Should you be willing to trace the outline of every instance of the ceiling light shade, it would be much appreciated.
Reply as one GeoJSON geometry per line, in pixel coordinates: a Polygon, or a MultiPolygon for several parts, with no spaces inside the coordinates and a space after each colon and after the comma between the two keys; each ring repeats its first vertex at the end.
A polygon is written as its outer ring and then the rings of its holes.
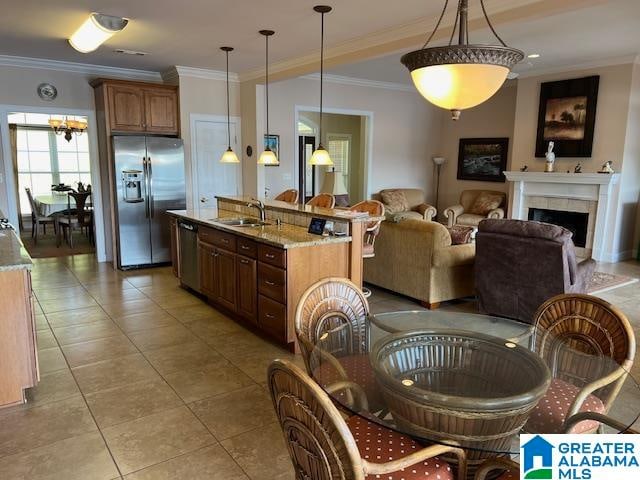
{"type": "Polygon", "coordinates": [[[310,165],[317,165],[332,166],[333,163],[327,150],[320,144],[316,150],[313,153],[309,161],[310,165]]]}
{"type": "Polygon", "coordinates": [[[454,120],[458,120],[461,111],[479,105],[495,94],[504,83],[512,67],[524,58],[523,52],[507,46],[497,34],[487,15],[483,0],[479,0],[486,22],[501,45],[474,45],[468,43],[468,0],[458,0],[458,6],[456,20],[447,46],[427,47],[439,27],[446,10],[448,2],[447,0],[435,28],[421,49],[405,54],[400,61],[410,70],[413,82],[420,94],[430,102],[442,108],[450,110],[454,120]],[[451,44],[458,29],[458,44],[451,44]]]}
{"type": "Polygon", "coordinates": [[[94,51],[103,43],[116,33],[124,29],[129,21],[128,19],[96,13],[92,13],[89,17],[74,33],[69,39],[69,43],[73,48],[82,53],[88,53],[94,51]]]}
{"type": "Polygon", "coordinates": [[[327,150],[323,147],[322,142],[323,109],[323,84],[324,62],[324,15],[332,11],[332,7],[324,5],[319,5],[314,7],[314,11],[321,14],[321,44],[320,67],[320,101],[319,124],[319,141],[318,148],[313,153],[309,161],[309,165],[321,165],[332,166],[333,163],[327,150]]]}
{"type": "Polygon", "coordinates": [[[220,159],[220,163],[234,163],[236,164],[241,162],[233,150],[229,147],[224,153],[220,159]]]}
{"type": "Polygon", "coordinates": [[[259,157],[257,163],[261,165],[279,165],[279,161],[274,152],[268,147],[266,147],[259,157]]]}

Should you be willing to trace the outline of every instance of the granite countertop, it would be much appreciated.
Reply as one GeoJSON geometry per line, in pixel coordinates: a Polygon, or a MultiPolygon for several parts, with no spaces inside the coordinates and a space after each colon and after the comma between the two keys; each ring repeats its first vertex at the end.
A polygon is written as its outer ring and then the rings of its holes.
{"type": "Polygon", "coordinates": [[[167,211],[169,215],[194,221],[199,224],[214,227],[220,230],[227,231],[260,242],[286,249],[340,243],[347,243],[352,240],[352,236],[321,236],[308,233],[307,229],[303,227],[287,224],[276,225],[275,223],[258,227],[235,227],[212,221],[217,218],[238,218],[242,214],[210,208],[205,209],[183,210],[177,210],[167,211]]]}
{"type": "MultiPolygon", "coordinates": [[[[13,230],[8,229],[0,230],[0,272],[5,271],[25,269],[31,270],[32,266],[32,260],[16,234],[13,230]]],[[[0,210],[0,218],[5,218],[3,212],[0,210]]]]}
{"type": "MultiPolygon", "coordinates": [[[[294,213],[336,221],[351,223],[358,223],[375,221],[380,220],[385,220],[384,216],[380,217],[368,216],[351,217],[340,214],[342,212],[348,212],[348,209],[331,209],[298,204],[294,204],[286,202],[273,200],[263,200],[264,204],[268,209],[294,213]]],[[[217,200],[227,201],[233,203],[245,205],[252,202],[253,197],[247,196],[216,196],[217,200]]]]}

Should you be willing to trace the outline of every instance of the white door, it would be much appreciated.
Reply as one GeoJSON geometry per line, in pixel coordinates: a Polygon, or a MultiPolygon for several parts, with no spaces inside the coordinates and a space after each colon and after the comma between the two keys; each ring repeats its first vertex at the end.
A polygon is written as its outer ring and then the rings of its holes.
{"type": "MultiPolygon", "coordinates": [[[[194,162],[192,166],[194,191],[194,207],[216,207],[215,195],[238,195],[240,191],[241,173],[240,164],[226,164],[220,163],[220,158],[227,149],[228,145],[227,126],[226,119],[198,119],[192,120],[192,127],[193,147],[192,158],[194,162]]],[[[237,137],[237,124],[234,119],[230,125],[231,137],[231,146],[240,159],[242,154],[238,151],[239,144],[237,137]]]]}

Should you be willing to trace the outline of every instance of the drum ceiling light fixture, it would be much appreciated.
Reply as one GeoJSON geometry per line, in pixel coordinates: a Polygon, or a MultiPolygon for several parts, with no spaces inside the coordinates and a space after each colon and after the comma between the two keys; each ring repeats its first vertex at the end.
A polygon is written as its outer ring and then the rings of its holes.
{"type": "Polygon", "coordinates": [[[509,47],[497,33],[487,15],[484,0],[480,0],[483,14],[489,28],[500,44],[492,45],[470,44],[468,26],[468,0],[458,0],[456,18],[448,45],[444,46],[427,47],[439,28],[450,1],[445,0],[444,7],[435,28],[421,49],[403,55],[401,61],[410,71],[415,86],[421,95],[430,102],[440,107],[451,111],[453,120],[458,120],[462,110],[474,107],[484,102],[494,95],[503,84],[512,67],[524,58],[524,53],[517,49],[509,47]],[[452,44],[456,31],[458,31],[458,44],[452,44]]]}

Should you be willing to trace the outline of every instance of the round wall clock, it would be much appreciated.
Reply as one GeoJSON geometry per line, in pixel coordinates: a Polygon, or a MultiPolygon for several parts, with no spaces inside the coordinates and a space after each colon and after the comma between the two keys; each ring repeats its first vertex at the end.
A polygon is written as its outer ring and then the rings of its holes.
{"type": "Polygon", "coordinates": [[[58,93],[56,88],[54,85],[47,83],[41,83],[37,88],[37,92],[39,97],[43,100],[48,101],[52,101],[56,98],[58,93]]]}

